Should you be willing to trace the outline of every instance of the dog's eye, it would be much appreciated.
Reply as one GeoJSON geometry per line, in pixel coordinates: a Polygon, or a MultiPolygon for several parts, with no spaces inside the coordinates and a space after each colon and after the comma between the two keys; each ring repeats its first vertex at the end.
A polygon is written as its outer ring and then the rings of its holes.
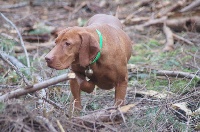
{"type": "Polygon", "coordinates": [[[71,44],[69,42],[65,42],[65,45],[68,46],[71,44]]]}

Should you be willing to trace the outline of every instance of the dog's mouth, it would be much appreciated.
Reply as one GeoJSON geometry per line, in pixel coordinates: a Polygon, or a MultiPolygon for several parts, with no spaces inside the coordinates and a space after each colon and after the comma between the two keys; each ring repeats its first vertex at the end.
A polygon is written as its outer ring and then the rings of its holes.
{"type": "Polygon", "coordinates": [[[71,66],[66,66],[62,64],[58,63],[59,64],[47,63],[47,66],[53,69],[60,70],[67,69],[71,66]]]}
{"type": "Polygon", "coordinates": [[[50,68],[58,70],[68,69],[70,66],[55,66],[47,63],[47,66],[50,68]]]}

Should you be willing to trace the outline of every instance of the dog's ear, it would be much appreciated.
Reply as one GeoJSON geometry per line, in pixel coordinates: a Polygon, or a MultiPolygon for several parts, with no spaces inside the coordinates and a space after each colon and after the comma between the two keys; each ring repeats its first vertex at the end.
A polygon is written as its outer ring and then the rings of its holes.
{"type": "Polygon", "coordinates": [[[82,32],[84,33],[80,33],[81,39],[81,43],[79,53],[79,62],[81,66],[85,67],[89,65],[90,63],[95,57],[100,50],[98,41],[96,40],[94,36],[93,37],[90,33],[86,32],[82,32]]]}

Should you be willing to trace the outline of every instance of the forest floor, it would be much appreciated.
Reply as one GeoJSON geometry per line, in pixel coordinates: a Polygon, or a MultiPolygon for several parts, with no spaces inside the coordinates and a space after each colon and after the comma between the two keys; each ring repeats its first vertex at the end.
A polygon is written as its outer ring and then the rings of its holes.
{"type": "MultiPolygon", "coordinates": [[[[0,12],[16,25],[21,34],[29,55],[30,63],[30,67],[20,69],[28,81],[34,84],[39,83],[37,79],[36,75],[45,80],[61,75],[68,72],[68,70],[54,70],[47,67],[44,57],[54,45],[55,35],[55,31],[73,26],[83,26],[92,15],[100,13],[115,15],[117,10],[120,21],[124,24],[124,30],[130,37],[133,42],[133,53],[128,65],[129,75],[129,85],[127,90],[125,110],[113,107],[114,101],[114,89],[110,90],[102,90],[97,88],[92,94],[81,93],[83,110],[81,112],[81,116],[75,117],[70,113],[70,103],[71,93],[69,87],[68,81],[49,86],[45,91],[45,97],[40,97],[41,92],[28,94],[15,98],[2,101],[1,98],[11,91],[24,88],[26,85],[24,81],[14,69],[4,60],[0,58],[0,102],[0,127],[2,132],[11,131],[98,131],[200,131],[200,105],[199,101],[200,79],[200,42],[200,22],[200,10],[197,8],[190,11],[180,12],[180,10],[192,3],[192,0],[180,0],[176,3],[172,0],[126,0],[122,1],[118,0],[92,0],[72,1],[68,0],[62,1],[51,0],[47,1],[34,0],[30,2],[22,0],[14,0],[4,1],[0,1],[0,12]],[[106,120],[101,120],[99,117],[107,116],[106,120]]],[[[16,31],[10,23],[0,15],[0,53],[5,53],[18,59],[23,65],[27,66],[27,62],[26,57],[21,45],[21,42],[16,31]]]]}

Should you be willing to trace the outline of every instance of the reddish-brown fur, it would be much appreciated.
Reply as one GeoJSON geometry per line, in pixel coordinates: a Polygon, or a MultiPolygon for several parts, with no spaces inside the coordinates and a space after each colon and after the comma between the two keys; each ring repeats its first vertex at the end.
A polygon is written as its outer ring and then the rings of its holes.
{"type": "Polygon", "coordinates": [[[75,79],[70,80],[70,85],[71,91],[74,97],[75,103],[75,107],[81,108],[80,92],[84,91],[89,93],[93,91],[96,84],[99,88],[109,90],[107,89],[115,88],[115,105],[119,105],[123,104],[126,93],[128,78],[127,63],[131,55],[132,47],[130,38],[127,35],[122,29],[122,25],[116,17],[108,15],[101,14],[97,14],[91,18],[88,22],[86,27],[72,27],[65,29],[61,31],[56,39],[56,46],[47,54],[45,58],[49,67],[56,69],[63,69],[71,67],[71,69],[76,75],[75,79]],[[99,43],[99,37],[96,31],[97,28],[100,31],[103,37],[103,46],[100,57],[96,63],[90,65],[90,63],[95,57],[100,50],[99,43]],[[94,72],[92,76],[88,77],[90,80],[87,82],[85,72],[89,65],[94,72]]]}

